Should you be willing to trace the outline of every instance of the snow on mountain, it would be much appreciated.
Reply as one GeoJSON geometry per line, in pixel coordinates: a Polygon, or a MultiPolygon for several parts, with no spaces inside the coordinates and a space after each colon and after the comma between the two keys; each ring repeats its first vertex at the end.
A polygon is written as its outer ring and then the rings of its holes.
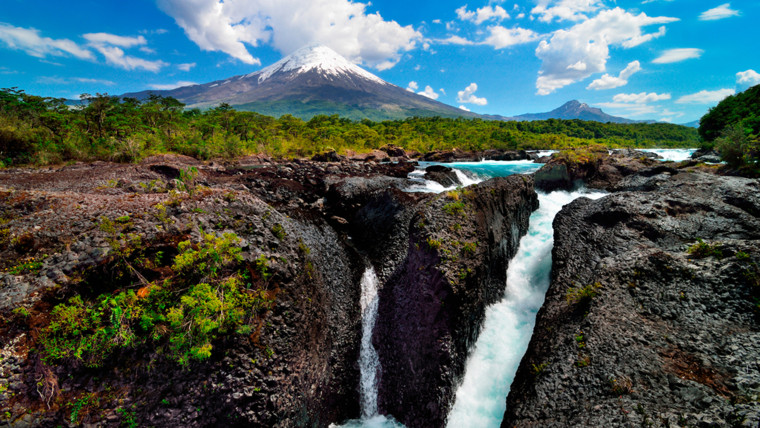
{"type": "Polygon", "coordinates": [[[354,75],[381,84],[388,84],[384,80],[350,62],[338,53],[326,46],[317,44],[304,47],[270,66],[246,76],[251,77],[258,76],[258,82],[262,83],[277,73],[294,72],[300,74],[315,70],[323,75],[337,78],[354,75]]]}

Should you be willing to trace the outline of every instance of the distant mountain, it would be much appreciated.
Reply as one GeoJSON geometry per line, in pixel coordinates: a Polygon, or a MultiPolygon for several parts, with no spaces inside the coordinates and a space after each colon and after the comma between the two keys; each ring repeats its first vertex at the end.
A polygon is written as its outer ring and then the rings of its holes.
{"type": "Polygon", "coordinates": [[[532,113],[524,114],[510,118],[506,118],[507,120],[528,121],[552,119],[576,119],[592,121],[596,121],[604,123],[608,122],[619,123],[630,123],[649,122],[647,121],[638,121],[614,116],[604,113],[601,109],[592,107],[576,100],[571,100],[553,111],[542,113],[532,113]]]}
{"type": "Polygon", "coordinates": [[[205,84],[188,86],[170,90],[156,90],[126,94],[122,96],[143,99],[152,94],[174,97],[191,108],[206,108],[226,103],[239,110],[255,111],[262,114],[276,116],[288,114],[307,119],[319,114],[334,114],[353,119],[368,119],[373,120],[400,119],[413,116],[474,117],[478,115],[419,95],[385,81],[350,62],[331,49],[321,45],[312,45],[301,49],[274,64],[259,71],[205,84]]]}
{"type": "Polygon", "coordinates": [[[688,127],[697,128],[698,128],[700,124],[700,120],[698,119],[696,120],[691,122],[680,124],[680,125],[688,127]]]}

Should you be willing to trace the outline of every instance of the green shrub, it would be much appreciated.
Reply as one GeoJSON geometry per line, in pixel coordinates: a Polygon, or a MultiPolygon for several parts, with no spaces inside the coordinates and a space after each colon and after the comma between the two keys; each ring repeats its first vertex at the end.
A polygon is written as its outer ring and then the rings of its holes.
{"type": "Polygon", "coordinates": [[[84,301],[81,296],[75,296],[54,308],[48,325],[41,331],[40,338],[45,358],[49,360],[76,359],[91,367],[99,366],[115,349],[151,344],[164,349],[167,356],[183,366],[192,360],[204,360],[211,356],[214,341],[221,336],[236,332],[251,332],[250,324],[274,303],[265,290],[249,288],[250,284],[245,284],[242,278],[247,269],[240,265],[240,239],[232,233],[219,237],[204,233],[203,241],[194,244],[186,241],[181,242],[172,267],[176,275],[160,284],[150,283],[137,291],[127,290],[111,294],[102,294],[92,301],[84,301]]]}
{"type": "Polygon", "coordinates": [[[465,205],[463,201],[457,201],[453,202],[444,205],[443,209],[447,214],[452,215],[460,215],[465,216],[465,205]]]}
{"type": "Polygon", "coordinates": [[[282,240],[286,237],[286,233],[283,226],[281,224],[277,223],[276,224],[272,226],[271,230],[274,235],[278,240],[282,240]]]}
{"type": "Polygon", "coordinates": [[[597,295],[599,290],[603,286],[598,282],[584,286],[582,287],[572,287],[567,290],[565,297],[568,304],[575,304],[588,305],[597,295]]]}
{"type": "Polygon", "coordinates": [[[442,244],[441,242],[430,237],[428,238],[427,239],[427,244],[430,249],[432,249],[436,250],[440,249],[442,244]]]}
{"type": "Polygon", "coordinates": [[[232,233],[226,233],[219,237],[212,234],[203,233],[203,241],[195,245],[188,240],[180,242],[178,246],[179,253],[175,259],[173,269],[179,274],[191,276],[216,276],[219,270],[224,267],[241,261],[240,237],[232,233]]]}
{"type": "Polygon", "coordinates": [[[705,242],[700,238],[698,238],[696,243],[689,247],[687,251],[692,257],[696,259],[700,259],[708,257],[713,256],[719,259],[723,258],[722,247],[720,243],[709,244],[705,242]]]}

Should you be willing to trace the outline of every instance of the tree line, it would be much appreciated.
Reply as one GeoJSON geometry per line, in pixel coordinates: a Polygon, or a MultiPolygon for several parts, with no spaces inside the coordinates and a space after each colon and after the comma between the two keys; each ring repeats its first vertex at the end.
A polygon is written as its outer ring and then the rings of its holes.
{"type": "Polygon", "coordinates": [[[696,130],[673,124],[622,124],[575,120],[550,119],[543,121],[521,122],[437,117],[375,122],[368,120],[355,121],[337,116],[318,115],[307,121],[288,115],[276,118],[246,111],[237,111],[225,103],[207,110],[187,109],[177,99],[153,95],[144,100],[99,94],[83,94],[75,105],[64,99],[35,96],[15,88],[0,90],[0,166],[57,164],[62,162],[102,160],[130,162],[158,153],[177,153],[201,159],[233,158],[246,154],[260,153],[275,157],[305,157],[328,150],[365,152],[392,144],[414,151],[425,152],[457,148],[464,150],[507,149],[557,149],[599,144],[609,147],[696,147],[700,143],[696,130]]]}
{"type": "Polygon", "coordinates": [[[747,175],[760,175],[760,84],[735,95],[727,97],[716,106],[710,109],[700,120],[699,134],[705,141],[708,147],[713,147],[720,153],[722,158],[730,167],[735,168],[747,175]]]}

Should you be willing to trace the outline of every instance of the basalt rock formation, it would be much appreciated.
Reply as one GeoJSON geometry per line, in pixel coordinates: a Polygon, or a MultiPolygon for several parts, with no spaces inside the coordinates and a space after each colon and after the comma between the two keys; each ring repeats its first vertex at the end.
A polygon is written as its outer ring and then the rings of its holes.
{"type": "Polygon", "coordinates": [[[757,426],[760,421],[760,365],[756,364],[760,350],[760,267],[760,184],[755,180],[695,172],[664,170],[648,176],[632,175],[617,182],[617,192],[596,201],[581,198],[568,205],[556,216],[551,284],[540,312],[528,351],[522,360],[508,398],[502,427],[555,426],[757,426]]]}
{"type": "Polygon", "coordinates": [[[555,154],[550,158],[540,170],[535,173],[536,188],[543,191],[568,190],[582,183],[589,188],[605,189],[613,186],[622,179],[643,169],[650,168],[658,165],[657,155],[650,153],[631,150],[620,150],[614,151],[610,154],[605,147],[569,150],[555,154]]]}
{"type": "Polygon", "coordinates": [[[487,305],[492,304],[502,296],[506,283],[506,267],[517,250],[519,239],[527,230],[529,216],[538,204],[532,181],[524,176],[513,176],[503,179],[494,179],[469,188],[457,196],[441,195],[418,205],[408,224],[408,236],[401,261],[390,265],[395,268],[384,276],[385,281],[380,293],[379,317],[374,339],[383,367],[380,386],[379,406],[409,427],[440,426],[444,422],[453,398],[453,389],[463,374],[467,351],[477,338],[487,305]]]}
{"type": "MultiPolygon", "coordinates": [[[[15,427],[89,424],[99,426],[134,424],[151,426],[325,426],[359,416],[360,278],[368,262],[375,266],[381,281],[381,308],[374,339],[384,368],[380,388],[380,409],[415,427],[441,422],[453,397],[452,387],[462,371],[468,347],[477,335],[485,306],[503,292],[505,267],[537,203],[531,178],[495,179],[475,187],[443,195],[415,194],[402,192],[413,165],[335,160],[277,162],[261,157],[243,159],[234,164],[203,163],[180,156],[153,157],[135,166],[100,163],[41,169],[8,169],[0,171],[0,318],[0,406],[4,423],[15,427]],[[57,305],[77,305],[72,297],[81,296],[83,308],[92,308],[118,294],[131,295],[134,305],[160,291],[183,293],[171,287],[180,278],[175,256],[200,249],[207,236],[220,237],[229,232],[239,238],[241,277],[249,291],[265,300],[255,314],[238,330],[217,333],[205,358],[189,358],[181,364],[169,355],[175,349],[164,334],[170,323],[160,321],[147,338],[138,322],[124,323],[123,313],[107,306],[105,314],[133,344],[113,339],[97,359],[78,356],[54,357],[45,338],[57,305]]],[[[188,312],[193,302],[181,301],[188,312]]],[[[211,281],[212,272],[198,280],[211,281]]]]}

